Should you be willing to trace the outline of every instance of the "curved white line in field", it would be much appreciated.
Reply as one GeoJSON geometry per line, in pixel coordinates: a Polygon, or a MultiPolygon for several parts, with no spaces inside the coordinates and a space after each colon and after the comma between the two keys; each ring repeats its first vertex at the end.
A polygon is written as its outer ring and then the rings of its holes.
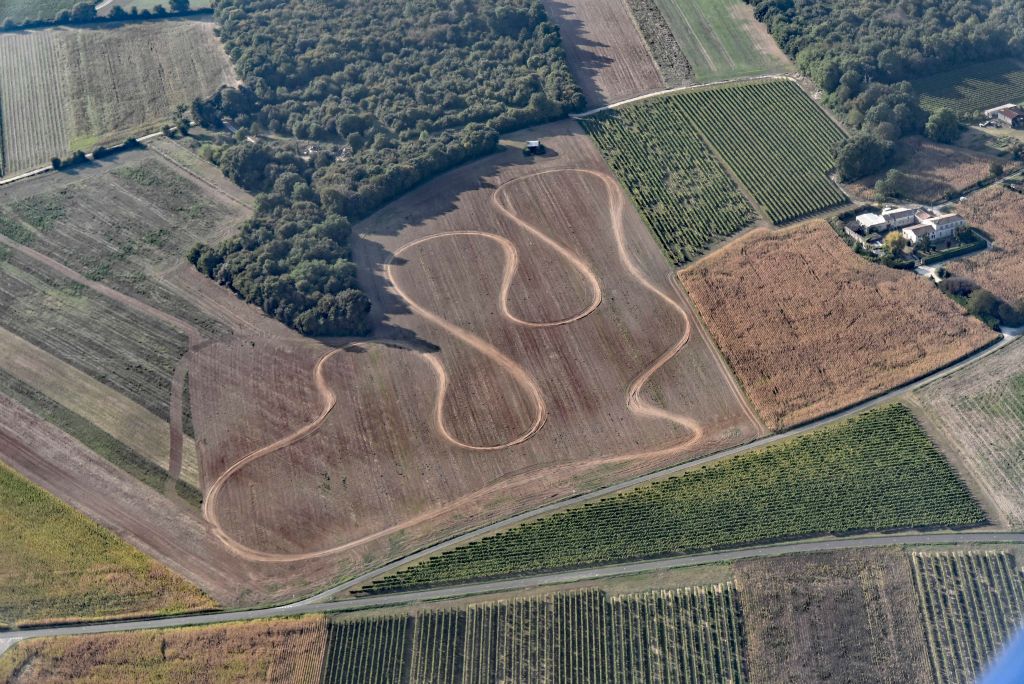
{"type": "MultiPolygon", "coordinates": [[[[227,481],[248,464],[296,443],[318,430],[324,423],[338,400],[322,375],[326,363],[344,348],[330,351],[319,360],[314,370],[314,378],[323,406],[317,418],[293,433],[246,455],[220,475],[208,489],[203,505],[203,514],[220,540],[236,554],[249,560],[271,562],[292,562],[320,558],[336,554],[439,517],[496,492],[584,466],[660,457],[684,451],[703,438],[703,427],[690,417],[665,410],[641,398],[640,394],[645,384],[687,344],[692,330],[689,315],[677,301],[650,282],[628,254],[623,227],[624,196],[616,180],[608,174],[588,169],[567,168],[542,171],[509,181],[496,188],[491,201],[505,216],[552,248],[584,276],[593,292],[591,303],[580,312],[562,319],[548,322],[528,321],[515,316],[508,309],[508,294],[518,266],[518,249],[505,237],[482,231],[456,231],[425,236],[398,247],[385,266],[385,273],[392,286],[413,312],[443,329],[497,363],[527,390],[534,404],[535,417],[530,429],[507,443],[489,446],[468,445],[454,438],[444,423],[443,412],[449,377],[440,361],[432,354],[421,352],[439,377],[434,412],[435,425],[442,437],[458,447],[480,451],[500,450],[526,441],[540,430],[546,418],[546,402],[534,378],[512,359],[474,334],[450,323],[417,303],[398,285],[393,272],[395,258],[407,250],[428,241],[445,238],[478,237],[494,240],[503,248],[505,258],[499,305],[503,315],[517,324],[534,328],[566,325],[584,318],[599,307],[602,296],[599,280],[585,261],[516,215],[501,199],[509,186],[533,177],[561,173],[576,173],[594,176],[604,183],[608,194],[611,223],[620,259],[627,270],[642,286],[666,303],[683,319],[684,335],[630,383],[626,395],[626,406],[633,413],[674,423],[686,429],[691,436],[661,448],[536,468],[478,490],[389,527],[331,548],[301,553],[270,553],[254,549],[230,537],[221,525],[214,503],[227,481]]],[[[369,345],[376,342],[409,346],[388,340],[352,343],[346,347],[369,345]]]]}

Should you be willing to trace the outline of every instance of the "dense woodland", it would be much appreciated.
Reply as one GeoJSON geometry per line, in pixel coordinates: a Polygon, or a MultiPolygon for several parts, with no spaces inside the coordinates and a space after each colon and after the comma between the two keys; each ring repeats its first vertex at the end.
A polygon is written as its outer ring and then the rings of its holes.
{"type": "Polygon", "coordinates": [[[840,173],[848,178],[870,173],[884,165],[892,148],[889,143],[905,135],[925,132],[927,118],[909,81],[968,63],[1019,54],[1024,42],[1024,0],[748,0],[754,7],[755,16],[765,24],[782,49],[824,90],[828,104],[845,116],[850,125],[861,130],[867,137],[854,136],[840,154],[840,173]]]}
{"type": "Polygon", "coordinates": [[[539,0],[320,0],[219,0],[215,13],[225,45],[245,85],[193,104],[193,118],[217,128],[225,116],[240,128],[233,144],[210,151],[228,177],[259,196],[256,215],[236,238],[216,246],[197,246],[190,256],[196,267],[290,326],[311,335],[365,334],[370,302],[357,288],[348,248],[349,225],[395,196],[445,169],[495,150],[499,133],[564,116],[586,104],[566,65],[557,28],[548,21],[539,0]],[[249,134],[258,136],[256,144],[245,140],[249,134]]]}

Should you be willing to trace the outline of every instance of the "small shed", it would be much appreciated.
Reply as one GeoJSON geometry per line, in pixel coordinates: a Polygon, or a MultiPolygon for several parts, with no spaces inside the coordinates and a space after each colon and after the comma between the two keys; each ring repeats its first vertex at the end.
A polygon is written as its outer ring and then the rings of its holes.
{"type": "Polygon", "coordinates": [[[1024,110],[1017,106],[1003,108],[998,111],[996,116],[998,120],[1010,126],[1015,129],[1020,129],[1024,128],[1024,110]]]}

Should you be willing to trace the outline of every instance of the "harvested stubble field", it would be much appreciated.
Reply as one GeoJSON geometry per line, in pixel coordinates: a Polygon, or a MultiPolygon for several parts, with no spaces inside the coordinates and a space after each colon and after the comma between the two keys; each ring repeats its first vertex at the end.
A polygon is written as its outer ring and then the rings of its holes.
{"type": "Polygon", "coordinates": [[[934,681],[930,675],[922,623],[918,609],[910,560],[903,551],[861,551],[824,554],[808,554],[738,562],[735,569],[747,635],[750,681],[818,684],[823,681],[856,684],[868,682],[891,682],[929,684],[934,681]]]}
{"type": "Polygon", "coordinates": [[[642,36],[634,23],[629,9],[624,0],[597,2],[589,0],[543,0],[549,19],[559,26],[568,64],[587,101],[589,107],[594,108],[662,89],[665,84],[642,36]]]}
{"type": "Polygon", "coordinates": [[[957,205],[959,213],[972,225],[981,228],[992,241],[991,247],[981,252],[948,262],[944,265],[955,275],[967,277],[1012,305],[1024,304],[1024,194],[1017,193],[998,184],[972,194],[963,202],[957,205]]]}
{"type": "Polygon", "coordinates": [[[984,513],[905,407],[891,405],[762,449],[752,451],[615,496],[526,523],[442,553],[369,584],[365,591],[376,592],[685,553],[694,553],[778,540],[858,531],[921,527],[968,527],[986,522],[984,513]]]}
{"type": "Polygon", "coordinates": [[[921,107],[933,111],[945,106],[959,114],[968,115],[1010,102],[1020,102],[1024,96],[1024,65],[1016,59],[1002,59],[994,61],[970,64],[964,67],[914,81],[913,86],[920,96],[921,107]]]}
{"type": "MultiPolygon", "coordinates": [[[[953,194],[975,185],[989,176],[990,164],[995,160],[1006,167],[1007,161],[955,146],[941,144],[916,136],[899,140],[896,156],[901,160],[894,168],[901,173],[900,194],[908,199],[924,203],[938,202],[953,194]]],[[[849,186],[852,192],[866,198],[873,198],[875,194],[874,187],[880,176],[870,176],[849,186]]]]}
{"type": "Polygon", "coordinates": [[[680,47],[692,67],[696,82],[705,82],[788,71],[794,68],[762,24],[755,19],[752,6],[739,0],[655,0],[667,20],[680,47]]]}
{"type": "Polygon", "coordinates": [[[984,674],[992,658],[1000,653],[1024,622],[1024,580],[1014,554],[1002,552],[961,552],[957,553],[917,553],[913,555],[914,578],[927,635],[927,647],[935,681],[953,684],[971,684],[984,674]]]}
{"type": "Polygon", "coordinates": [[[319,684],[326,634],[326,622],[324,616],[308,616],[300,618],[243,622],[212,626],[31,640],[17,645],[0,659],[0,679],[11,684],[60,684],[71,681],[81,684],[181,682],[234,683],[271,682],[285,684],[319,684]]]}
{"type": "Polygon", "coordinates": [[[997,515],[1014,528],[1024,527],[1024,344],[1017,342],[963,371],[922,388],[913,394],[923,408],[919,413],[926,424],[932,427],[951,448],[986,501],[990,501],[997,515]]]}
{"type": "Polygon", "coordinates": [[[777,428],[800,424],[855,404],[941,368],[994,341],[997,335],[918,275],[873,264],[856,255],[823,220],[778,231],[758,230],[679,274],[682,281],[754,405],[768,424],[777,428]]]}
{"type": "Polygon", "coordinates": [[[59,500],[0,464],[0,521],[3,529],[0,544],[0,625],[62,619],[105,618],[144,613],[180,612],[214,607],[212,601],[183,579],[141,553],[59,500]]]}
{"type": "Polygon", "coordinates": [[[353,251],[380,320],[377,335],[393,338],[333,348],[311,343],[286,347],[269,340],[210,346],[197,354],[190,370],[190,392],[207,487],[204,511],[232,548],[245,558],[278,560],[328,557],[348,571],[570,493],[752,439],[760,430],[673,283],[672,273],[586,135],[572,122],[562,122],[523,133],[545,139],[555,154],[528,160],[515,149],[465,166],[425,185],[358,226],[353,251]]]}
{"type": "Polygon", "coordinates": [[[463,608],[441,608],[404,616],[382,616],[358,619],[339,617],[331,626],[323,671],[325,684],[394,684],[415,683],[456,684],[487,684],[493,682],[644,684],[666,682],[746,682],[743,625],[732,584],[718,585],[614,595],[596,589],[569,591],[538,597],[473,604],[463,608]]]}
{"type": "Polygon", "coordinates": [[[53,156],[64,156],[76,149],[90,150],[98,144],[123,141],[127,136],[150,131],[168,118],[174,107],[213,93],[219,86],[238,82],[229,61],[213,31],[213,23],[187,20],[170,20],[158,22],[122,25],[116,28],[56,29],[0,34],[0,119],[3,123],[4,174],[10,174],[47,165],[53,156]]]}

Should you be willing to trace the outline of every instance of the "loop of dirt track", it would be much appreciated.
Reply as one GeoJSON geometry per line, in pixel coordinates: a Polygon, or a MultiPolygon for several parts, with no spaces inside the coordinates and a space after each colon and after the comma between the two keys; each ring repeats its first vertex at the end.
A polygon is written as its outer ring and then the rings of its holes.
{"type": "MultiPolygon", "coordinates": [[[[491,197],[494,207],[519,228],[535,237],[569,263],[587,282],[592,294],[591,302],[579,312],[554,321],[530,321],[513,315],[508,306],[508,295],[519,264],[519,251],[508,238],[484,231],[455,231],[428,235],[405,244],[396,250],[385,267],[385,275],[394,290],[414,313],[444,330],[491,360],[511,375],[527,392],[533,404],[534,418],[528,429],[508,442],[494,445],[471,445],[456,439],[444,423],[443,412],[448,385],[448,374],[436,355],[420,352],[436,373],[438,382],[434,411],[434,427],[444,439],[457,447],[478,451],[500,450],[527,441],[543,427],[546,417],[546,404],[538,383],[521,365],[473,333],[453,324],[419,304],[399,286],[393,272],[395,260],[403,253],[419,244],[438,239],[490,239],[500,244],[505,256],[499,299],[500,314],[517,325],[536,328],[570,325],[598,310],[602,300],[602,290],[597,276],[583,259],[516,214],[506,199],[509,187],[531,178],[562,173],[586,174],[600,179],[605,186],[612,228],[620,260],[629,272],[644,288],[669,305],[682,319],[683,335],[630,383],[624,398],[628,409],[635,414],[671,422],[684,428],[690,434],[686,439],[660,448],[593,459],[584,463],[602,464],[658,457],[681,452],[702,439],[703,427],[690,417],[661,409],[640,396],[644,385],[688,343],[691,332],[690,317],[679,303],[648,280],[628,254],[623,227],[624,195],[616,180],[608,174],[588,169],[553,169],[538,172],[508,181],[497,188],[491,197]]],[[[446,514],[497,490],[546,476],[564,465],[538,469],[479,490],[390,527],[331,548],[301,553],[270,553],[251,548],[231,537],[221,525],[216,507],[217,498],[227,482],[247,465],[293,445],[319,430],[337,403],[337,396],[323,377],[326,364],[344,348],[330,350],[320,358],[314,370],[314,379],[322,404],[321,412],[314,420],[286,436],[247,454],[222,473],[208,488],[203,505],[203,514],[220,540],[238,556],[251,560],[273,562],[289,562],[319,558],[339,553],[446,514]]],[[[349,347],[378,343],[397,344],[392,339],[352,343],[349,347]]]]}

